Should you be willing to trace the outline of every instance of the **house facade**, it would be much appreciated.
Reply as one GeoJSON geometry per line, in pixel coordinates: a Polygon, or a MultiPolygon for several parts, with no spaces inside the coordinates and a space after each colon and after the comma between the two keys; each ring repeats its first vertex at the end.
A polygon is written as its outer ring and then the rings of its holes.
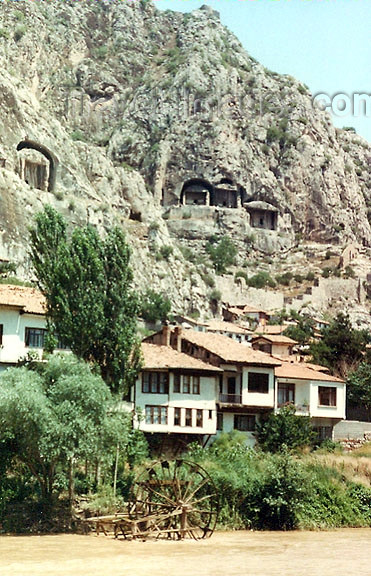
{"type": "Polygon", "coordinates": [[[200,360],[204,363],[219,368],[218,384],[215,394],[215,401],[217,413],[216,432],[227,432],[236,429],[246,434],[246,442],[252,446],[255,442],[254,433],[256,425],[262,414],[271,412],[274,408],[275,402],[275,380],[274,369],[282,363],[267,354],[254,350],[250,347],[239,343],[225,336],[218,334],[197,332],[192,330],[183,330],[179,327],[171,328],[167,326],[160,332],[146,339],[146,341],[158,346],[168,346],[194,359],[200,360]]]}
{"type": "Polygon", "coordinates": [[[139,429],[148,434],[163,434],[174,436],[175,441],[179,440],[180,435],[185,443],[200,438],[206,438],[216,434],[217,424],[217,391],[222,370],[182,353],[167,346],[142,343],[143,368],[132,391],[132,398],[135,414],[135,424],[139,429]]]}
{"type": "Polygon", "coordinates": [[[30,351],[34,351],[41,357],[44,346],[46,332],[45,301],[43,296],[37,289],[28,287],[8,285],[0,285],[0,370],[3,370],[17,363],[21,358],[26,356],[30,351]]]}
{"type": "Polygon", "coordinates": [[[297,345],[297,342],[290,338],[286,336],[282,335],[273,335],[266,334],[262,335],[256,335],[252,337],[252,348],[255,350],[259,350],[268,354],[275,356],[283,356],[283,357],[292,355],[294,347],[297,345]]]}
{"type": "Polygon", "coordinates": [[[344,381],[321,371],[306,366],[301,363],[282,362],[281,366],[275,368],[276,388],[275,399],[276,397],[275,410],[290,403],[296,407],[296,414],[310,416],[313,427],[317,432],[320,439],[333,438],[333,428],[339,421],[345,419],[346,393],[346,386],[344,381]]]}

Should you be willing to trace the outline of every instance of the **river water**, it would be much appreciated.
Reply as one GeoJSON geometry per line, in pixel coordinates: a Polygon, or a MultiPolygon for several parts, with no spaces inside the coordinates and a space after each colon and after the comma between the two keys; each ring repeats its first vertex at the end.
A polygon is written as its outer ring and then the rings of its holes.
{"type": "Polygon", "coordinates": [[[130,542],[103,536],[56,535],[40,536],[0,536],[0,576],[127,576],[311,576],[371,576],[371,529],[345,529],[328,532],[216,532],[210,540],[200,541],[185,540],[181,542],[165,541],[130,542]]]}

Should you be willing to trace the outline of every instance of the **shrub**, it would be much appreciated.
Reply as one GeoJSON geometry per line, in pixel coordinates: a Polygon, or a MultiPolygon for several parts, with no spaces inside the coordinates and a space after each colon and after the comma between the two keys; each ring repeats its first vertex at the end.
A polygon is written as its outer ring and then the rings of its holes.
{"type": "Polygon", "coordinates": [[[171,246],[165,245],[161,247],[157,255],[159,260],[163,259],[164,260],[168,261],[170,257],[173,253],[173,247],[171,246]]]}
{"type": "Polygon", "coordinates": [[[315,273],[313,271],[309,271],[306,276],[305,279],[308,281],[314,281],[315,277],[315,273]]]}
{"type": "Polygon", "coordinates": [[[224,274],[228,269],[231,266],[235,263],[235,259],[237,254],[237,249],[231,239],[227,236],[223,236],[218,242],[214,237],[210,239],[206,246],[206,250],[209,255],[214,266],[215,270],[218,274],[224,274]]]}
{"type": "Polygon", "coordinates": [[[25,34],[26,34],[27,28],[24,24],[20,24],[16,26],[14,33],[14,38],[16,42],[20,41],[25,34]]]}
{"type": "Polygon", "coordinates": [[[165,322],[168,318],[171,308],[171,304],[170,299],[160,293],[158,293],[151,289],[148,289],[141,297],[140,310],[140,314],[145,321],[153,323],[159,320],[165,322]]]}
{"type": "Polygon", "coordinates": [[[278,413],[270,413],[267,419],[257,425],[257,438],[259,445],[264,451],[277,452],[287,448],[294,449],[305,446],[310,445],[314,439],[314,434],[311,426],[309,417],[295,415],[295,406],[284,406],[278,413]]]}
{"type": "Polygon", "coordinates": [[[277,283],[285,286],[289,286],[291,281],[293,277],[293,274],[290,272],[286,272],[284,273],[276,276],[275,279],[277,283]]]}
{"type": "Polygon", "coordinates": [[[218,290],[215,289],[211,291],[208,296],[210,302],[217,301],[215,302],[219,302],[221,300],[222,296],[221,292],[218,290]]]}
{"type": "Polygon", "coordinates": [[[257,288],[272,287],[272,288],[276,286],[276,282],[274,280],[270,275],[268,272],[261,271],[254,275],[252,277],[248,278],[247,282],[248,286],[257,288]]]}

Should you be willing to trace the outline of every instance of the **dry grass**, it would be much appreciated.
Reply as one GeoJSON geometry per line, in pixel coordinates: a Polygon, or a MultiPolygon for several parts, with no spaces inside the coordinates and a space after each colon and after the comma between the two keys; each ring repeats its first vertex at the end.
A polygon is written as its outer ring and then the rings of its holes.
{"type": "Polygon", "coordinates": [[[311,457],[314,461],[318,462],[326,466],[335,468],[344,475],[345,478],[350,481],[362,484],[369,487],[371,486],[371,443],[367,443],[362,447],[351,452],[345,453],[312,454],[311,457]]]}

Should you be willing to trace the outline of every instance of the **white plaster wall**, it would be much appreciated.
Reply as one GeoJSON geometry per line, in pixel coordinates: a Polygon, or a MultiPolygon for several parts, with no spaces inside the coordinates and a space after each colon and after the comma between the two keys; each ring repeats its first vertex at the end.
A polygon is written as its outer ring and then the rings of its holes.
{"type": "Polygon", "coordinates": [[[310,408],[310,416],[315,417],[328,418],[345,419],[346,389],[346,384],[334,382],[315,382],[311,381],[310,408]],[[334,387],[337,389],[336,396],[336,407],[326,406],[319,406],[318,399],[318,386],[324,386],[334,387]]]}
{"type": "Polygon", "coordinates": [[[0,363],[16,363],[21,358],[25,356],[30,350],[42,352],[40,349],[25,347],[25,327],[36,328],[46,328],[46,324],[45,317],[39,315],[25,314],[20,314],[18,309],[2,308],[0,311],[0,324],[3,324],[3,344],[0,350],[0,363]]]}
{"type": "Polygon", "coordinates": [[[242,382],[242,402],[244,405],[251,406],[274,407],[275,388],[274,369],[255,367],[243,367],[242,382]],[[269,384],[268,393],[254,393],[248,392],[248,372],[265,373],[269,373],[269,384]]]}
{"type": "Polygon", "coordinates": [[[135,406],[142,411],[144,418],[146,405],[163,406],[168,406],[168,424],[147,424],[144,419],[138,424],[140,429],[147,432],[210,434],[216,434],[216,405],[218,376],[200,376],[200,394],[185,394],[173,392],[174,375],[170,372],[169,377],[169,394],[159,394],[143,393],[141,375],[139,377],[136,383],[135,392],[135,406]],[[174,408],[179,408],[183,409],[181,415],[181,426],[174,426],[174,408]],[[185,408],[193,409],[192,416],[192,426],[185,426],[185,408]],[[203,410],[203,427],[196,427],[196,410],[203,410]]]}
{"type": "MultiPolygon", "coordinates": [[[[234,429],[234,413],[223,413],[223,430],[216,433],[220,436],[221,432],[226,433],[232,432],[234,429]]],[[[252,447],[256,444],[256,439],[252,432],[239,432],[245,436],[247,446],[252,447]]]]}

